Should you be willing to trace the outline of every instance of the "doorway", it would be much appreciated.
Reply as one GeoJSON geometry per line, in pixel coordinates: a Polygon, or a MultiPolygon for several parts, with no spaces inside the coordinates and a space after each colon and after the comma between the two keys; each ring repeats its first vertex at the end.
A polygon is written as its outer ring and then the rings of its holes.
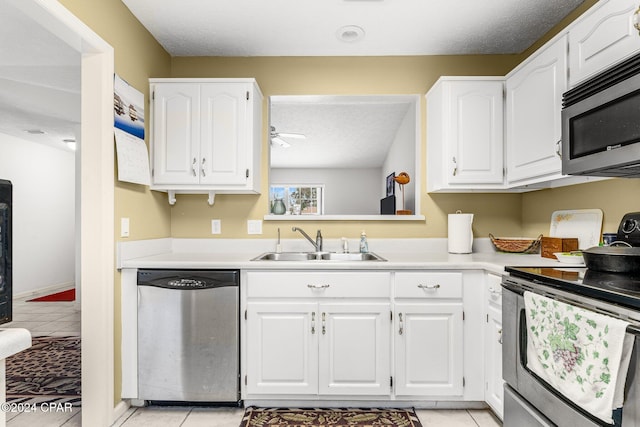
{"type": "Polygon", "coordinates": [[[7,5],[17,8],[81,54],[81,122],[76,161],[77,179],[77,196],[80,200],[77,218],[77,229],[79,253],[79,292],[81,300],[82,346],[82,411],[83,425],[108,426],[115,420],[117,413],[114,407],[114,271],[114,190],[113,115],[112,111],[114,65],[112,48],[81,21],[57,2],[41,0],[4,0],[7,5]]]}

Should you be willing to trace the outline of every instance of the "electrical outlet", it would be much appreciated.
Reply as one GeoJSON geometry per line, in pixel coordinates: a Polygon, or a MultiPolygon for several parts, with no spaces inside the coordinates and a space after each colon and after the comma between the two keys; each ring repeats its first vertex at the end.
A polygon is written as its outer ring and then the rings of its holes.
{"type": "Polygon", "coordinates": [[[247,223],[247,233],[250,234],[262,234],[262,220],[248,220],[247,223]]]}
{"type": "Polygon", "coordinates": [[[120,236],[123,237],[129,237],[130,233],[130,225],[129,218],[121,218],[121,231],[120,236]]]}
{"type": "Polygon", "coordinates": [[[221,220],[219,219],[212,219],[211,222],[211,234],[221,234],[221,220]]]}

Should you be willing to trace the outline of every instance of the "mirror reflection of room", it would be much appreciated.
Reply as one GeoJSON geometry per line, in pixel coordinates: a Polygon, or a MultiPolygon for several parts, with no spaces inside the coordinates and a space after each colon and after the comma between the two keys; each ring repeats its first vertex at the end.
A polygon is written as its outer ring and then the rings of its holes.
{"type": "MultiPolygon", "coordinates": [[[[417,116],[419,97],[415,95],[353,95],[349,96],[271,96],[270,101],[270,185],[268,214],[273,215],[380,215],[383,201],[389,195],[388,176],[404,172],[413,177],[420,176],[416,159],[419,130],[417,116]]],[[[415,184],[412,179],[404,188],[404,210],[415,212],[415,184]]],[[[393,197],[398,210],[403,209],[400,187],[394,183],[393,197]]]]}

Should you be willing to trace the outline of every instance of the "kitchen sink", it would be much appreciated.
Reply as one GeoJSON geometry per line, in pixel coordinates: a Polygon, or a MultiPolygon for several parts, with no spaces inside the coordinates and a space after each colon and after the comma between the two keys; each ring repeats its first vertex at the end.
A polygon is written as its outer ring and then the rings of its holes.
{"type": "Polygon", "coordinates": [[[323,260],[342,261],[385,261],[387,260],[373,253],[328,253],[320,255],[323,260]]]}
{"type": "Polygon", "coordinates": [[[254,261],[385,261],[387,260],[373,253],[346,253],[324,252],[267,252],[251,260],[254,261]]]}
{"type": "Polygon", "coordinates": [[[320,254],[311,252],[269,252],[261,255],[257,257],[252,259],[252,261],[303,261],[316,260],[320,254]]]}

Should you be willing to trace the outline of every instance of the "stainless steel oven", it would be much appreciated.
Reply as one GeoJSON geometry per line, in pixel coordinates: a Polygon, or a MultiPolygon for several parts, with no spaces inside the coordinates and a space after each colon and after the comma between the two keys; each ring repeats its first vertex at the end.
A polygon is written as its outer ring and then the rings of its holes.
{"type": "Polygon", "coordinates": [[[569,427],[606,426],[640,427],[640,366],[637,354],[639,340],[635,341],[625,385],[625,402],[622,409],[613,412],[614,424],[608,424],[586,412],[556,390],[527,367],[527,338],[528,328],[523,293],[527,291],[599,313],[626,320],[630,325],[626,332],[635,336],[640,333],[640,281],[633,278],[621,278],[607,274],[601,275],[582,268],[509,268],[503,279],[503,377],[505,381],[504,414],[504,427],[565,426],[569,427]]]}
{"type": "Polygon", "coordinates": [[[622,62],[568,91],[563,95],[562,126],[562,170],[564,174],[575,175],[622,177],[640,177],[640,54],[622,62]]]}

